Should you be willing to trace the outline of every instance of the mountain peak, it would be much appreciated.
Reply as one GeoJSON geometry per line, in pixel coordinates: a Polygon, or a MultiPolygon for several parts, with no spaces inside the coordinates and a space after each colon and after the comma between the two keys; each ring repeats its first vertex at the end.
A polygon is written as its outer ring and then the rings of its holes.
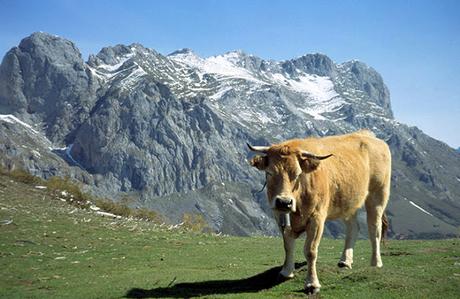
{"type": "Polygon", "coordinates": [[[123,44],[118,44],[118,45],[107,47],[102,48],[98,54],[95,56],[100,59],[106,64],[115,64],[119,62],[120,57],[126,56],[127,55],[132,54],[132,51],[130,46],[122,45],[123,44]]]}
{"type": "Polygon", "coordinates": [[[188,48],[184,48],[177,50],[167,55],[167,56],[184,55],[196,55],[192,49],[188,48]]]}
{"type": "Polygon", "coordinates": [[[81,53],[72,41],[59,36],[50,34],[43,32],[36,32],[25,38],[22,39],[18,47],[21,51],[39,53],[46,54],[52,59],[59,59],[61,52],[66,52],[70,55],[76,55],[81,57],[81,53]]]}
{"type": "Polygon", "coordinates": [[[61,37],[42,32],[36,32],[21,40],[19,47],[15,47],[8,52],[0,67],[0,110],[19,114],[23,113],[25,119],[29,119],[34,122],[44,119],[52,119],[56,122],[46,127],[46,133],[51,141],[59,140],[61,143],[63,136],[68,134],[75,128],[77,120],[82,118],[94,98],[93,91],[99,86],[92,80],[87,72],[87,67],[82,58],[80,52],[73,42],[61,37]]]}
{"type": "Polygon", "coordinates": [[[318,52],[313,54],[306,54],[297,58],[281,62],[282,67],[287,73],[292,74],[296,72],[296,70],[300,70],[309,74],[315,74],[321,76],[325,76],[333,78],[336,76],[336,64],[327,56],[318,52]]]}
{"type": "Polygon", "coordinates": [[[223,56],[252,56],[247,54],[242,50],[240,49],[237,49],[235,50],[229,51],[224,53],[224,54],[221,55],[223,56]]]}
{"type": "Polygon", "coordinates": [[[25,38],[23,39],[27,39],[44,40],[54,40],[59,39],[66,40],[66,39],[57,35],[51,34],[42,31],[38,31],[33,33],[32,34],[25,38]]]}

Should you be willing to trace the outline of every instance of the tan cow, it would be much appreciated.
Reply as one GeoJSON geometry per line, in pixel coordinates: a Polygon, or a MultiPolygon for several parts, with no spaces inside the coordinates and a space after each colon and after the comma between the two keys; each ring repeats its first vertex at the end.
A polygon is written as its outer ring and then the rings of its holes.
{"type": "Polygon", "coordinates": [[[280,274],[288,279],[294,276],[294,242],[299,235],[306,231],[306,239],[304,251],[308,266],[305,287],[306,293],[317,293],[321,287],[316,272],[316,264],[318,248],[326,220],[335,219],[343,219],[346,225],[346,239],[343,253],[337,266],[351,268],[353,261],[353,247],[358,235],[357,211],[365,203],[369,235],[372,246],[371,266],[382,267],[380,252],[380,242],[387,225],[384,211],[389,198],[391,174],[391,156],[388,145],[369,131],[364,130],[350,134],[320,138],[294,139],[270,146],[249,146],[251,150],[263,154],[256,156],[250,160],[251,165],[266,173],[268,201],[273,210],[283,235],[285,254],[285,261],[280,274]],[[283,216],[287,212],[290,216],[290,225],[283,227],[283,216]]]}

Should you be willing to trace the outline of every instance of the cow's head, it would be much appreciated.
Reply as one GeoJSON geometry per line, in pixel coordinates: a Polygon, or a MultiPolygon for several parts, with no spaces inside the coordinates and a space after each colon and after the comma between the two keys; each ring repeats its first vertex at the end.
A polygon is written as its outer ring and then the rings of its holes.
{"type": "Polygon", "coordinates": [[[266,173],[267,187],[267,195],[271,208],[283,212],[295,212],[302,188],[305,183],[305,176],[317,169],[321,161],[333,155],[319,156],[304,150],[284,144],[276,145],[270,147],[266,146],[252,146],[248,144],[248,147],[253,151],[263,155],[256,155],[249,161],[252,166],[266,173]]]}

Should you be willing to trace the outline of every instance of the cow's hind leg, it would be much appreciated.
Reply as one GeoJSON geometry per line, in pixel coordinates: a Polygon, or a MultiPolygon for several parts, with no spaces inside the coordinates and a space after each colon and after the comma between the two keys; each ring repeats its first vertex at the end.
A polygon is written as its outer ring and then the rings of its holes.
{"type": "Polygon", "coordinates": [[[380,244],[382,236],[382,218],[387,202],[388,202],[389,192],[388,188],[382,188],[382,189],[369,195],[367,199],[365,204],[367,212],[367,221],[368,225],[369,237],[372,247],[371,266],[380,267],[384,266],[381,259],[380,248],[380,244]]]}
{"type": "Polygon", "coordinates": [[[353,261],[353,250],[356,240],[358,236],[359,228],[357,220],[357,212],[354,215],[344,221],[346,228],[346,235],[345,246],[341,257],[338,263],[338,267],[343,268],[347,268],[351,269],[353,261]]]}
{"type": "Polygon", "coordinates": [[[281,271],[280,274],[281,275],[286,278],[293,278],[294,276],[295,264],[294,258],[295,242],[295,238],[290,231],[283,232],[282,230],[285,253],[285,260],[281,271]]]}

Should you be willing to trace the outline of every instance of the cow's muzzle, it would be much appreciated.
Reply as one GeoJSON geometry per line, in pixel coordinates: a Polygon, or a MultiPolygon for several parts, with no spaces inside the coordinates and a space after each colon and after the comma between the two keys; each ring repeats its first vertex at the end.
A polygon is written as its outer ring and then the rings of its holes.
{"type": "Polygon", "coordinates": [[[293,206],[293,199],[291,198],[279,196],[278,195],[275,199],[275,208],[280,211],[291,211],[291,210],[293,206]]]}

